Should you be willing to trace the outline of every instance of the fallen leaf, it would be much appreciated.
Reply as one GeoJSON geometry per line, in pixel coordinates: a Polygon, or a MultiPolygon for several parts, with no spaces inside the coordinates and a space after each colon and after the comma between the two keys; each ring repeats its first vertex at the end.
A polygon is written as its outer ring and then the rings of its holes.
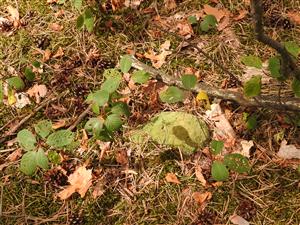
{"type": "Polygon", "coordinates": [[[25,106],[30,104],[31,102],[26,93],[20,92],[22,93],[15,93],[15,100],[16,100],[14,104],[14,108],[15,107],[20,109],[25,107],[25,106]]]}
{"type": "Polygon", "coordinates": [[[176,1],[174,0],[164,0],[165,8],[169,10],[175,9],[177,6],[176,1]]]}
{"type": "Polygon", "coordinates": [[[280,148],[277,154],[278,157],[285,159],[291,159],[295,158],[296,159],[300,159],[300,149],[299,149],[294,145],[287,145],[287,141],[285,140],[284,139],[281,143],[280,148]]]}
{"type": "Polygon", "coordinates": [[[206,113],[208,119],[214,123],[215,127],[213,134],[213,139],[220,140],[224,141],[224,146],[227,147],[232,147],[235,145],[236,139],[236,135],[231,125],[227,119],[221,108],[219,104],[212,104],[211,106],[211,110],[207,110],[206,113]]]}
{"type": "Polygon", "coordinates": [[[196,202],[201,206],[206,200],[210,200],[212,196],[211,192],[199,193],[201,192],[194,192],[192,196],[193,196],[193,198],[195,201],[196,202]]]}
{"type": "Polygon", "coordinates": [[[95,200],[97,197],[98,197],[103,195],[105,191],[104,188],[103,180],[101,178],[94,187],[93,190],[92,195],[95,200]]]}
{"type": "Polygon", "coordinates": [[[221,20],[217,27],[218,31],[222,31],[223,30],[229,25],[230,21],[230,12],[227,10],[225,10],[223,11],[225,15],[224,16],[221,20]]]}
{"type": "Polygon", "coordinates": [[[216,18],[219,23],[220,21],[226,14],[225,10],[220,9],[212,7],[209,5],[205,4],[203,8],[203,11],[208,15],[212,15],[216,17],[214,18],[216,18]]]}
{"type": "Polygon", "coordinates": [[[53,4],[58,2],[60,0],[47,0],[48,5],[49,4],[53,4]]]}
{"type": "Polygon", "coordinates": [[[50,50],[48,49],[46,49],[43,54],[43,60],[42,58],[43,62],[47,62],[51,57],[51,53],[52,54],[50,50]]]}
{"type": "Polygon", "coordinates": [[[36,99],[36,103],[40,103],[41,99],[42,98],[46,96],[47,92],[47,87],[44,85],[39,85],[35,84],[33,87],[27,90],[27,94],[31,97],[35,97],[36,99]]]}
{"type": "Polygon", "coordinates": [[[287,14],[290,19],[295,23],[298,25],[300,25],[300,12],[298,11],[290,11],[292,12],[288,12],[287,14]]]}
{"type": "Polygon", "coordinates": [[[54,123],[53,122],[52,129],[54,129],[55,130],[63,127],[66,126],[66,120],[62,119],[59,119],[59,120],[54,123]]]}
{"type": "Polygon", "coordinates": [[[170,183],[181,184],[181,183],[178,179],[176,175],[173,173],[167,173],[165,177],[166,181],[170,183]]]}
{"type": "Polygon", "coordinates": [[[124,166],[128,164],[128,159],[126,151],[123,149],[122,149],[116,152],[116,161],[120,164],[124,166]]]}
{"type": "Polygon", "coordinates": [[[207,182],[204,177],[202,173],[202,169],[200,165],[196,165],[195,168],[195,173],[196,177],[200,183],[204,186],[206,186],[207,182]]]}
{"type": "Polygon", "coordinates": [[[176,26],[176,29],[180,35],[185,36],[185,38],[187,38],[192,37],[190,36],[194,33],[193,30],[192,26],[186,21],[181,21],[183,22],[179,22],[176,26]]]}
{"type": "Polygon", "coordinates": [[[64,55],[64,51],[63,51],[62,47],[59,47],[55,54],[54,53],[53,58],[58,58],[64,55]]]}
{"type": "Polygon", "coordinates": [[[10,20],[11,20],[12,23],[13,21],[13,26],[15,27],[19,27],[20,25],[20,16],[18,10],[19,9],[17,9],[12,6],[8,6],[7,9],[7,10],[11,16],[10,20]]]}
{"type": "Polygon", "coordinates": [[[82,155],[84,152],[88,150],[88,141],[89,139],[87,133],[85,129],[80,130],[82,131],[82,137],[80,141],[80,146],[78,150],[77,148],[78,153],[82,155]]]}
{"type": "Polygon", "coordinates": [[[14,151],[10,154],[7,156],[6,160],[10,161],[8,162],[13,162],[19,159],[22,155],[22,151],[20,148],[14,151]]]}
{"type": "Polygon", "coordinates": [[[78,192],[82,198],[83,197],[84,197],[87,191],[92,184],[92,169],[88,170],[87,170],[85,166],[79,166],[68,178],[68,182],[71,184],[65,188],[65,189],[58,193],[58,197],[62,200],[64,200],[70,197],[73,193],[78,192]]]}
{"type": "Polygon", "coordinates": [[[248,158],[250,157],[250,150],[254,145],[254,144],[252,140],[248,141],[246,140],[241,140],[240,142],[242,146],[242,149],[239,153],[248,158]]]}
{"type": "Polygon", "coordinates": [[[125,0],[111,0],[111,4],[113,11],[115,11],[124,7],[125,6],[124,2],[125,4],[125,0]]]}
{"type": "Polygon", "coordinates": [[[58,32],[62,30],[63,28],[63,26],[56,23],[51,23],[49,26],[50,29],[56,32],[58,32]]]}
{"type": "Polygon", "coordinates": [[[127,8],[128,7],[135,9],[140,5],[143,0],[125,0],[124,4],[127,8]]]}
{"type": "Polygon", "coordinates": [[[240,216],[236,215],[232,215],[229,219],[233,224],[238,225],[250,225],[250,223],[246,220],[240,216]]]}
{"type": "Polygon", "coordinates": [[[238,21],[244,19],[242,18],[246,18],[245,17],[248,13],[248,11],[246,10],[240,10],[238,15],[233,18],[233,20],[238,21]]]}
{"type": "Polygon", "coordinates": [[[144,54],[145,57],[151,60],[153,66],[158,69],[159,68],[166,62],[166,57],[172,53],[173,52],[167,50],[170,48],[170,42],[171,41],[167,40],[160,46],[160,54],[155,53],[153,50],[151,50],[147,53],[144,54]]]}

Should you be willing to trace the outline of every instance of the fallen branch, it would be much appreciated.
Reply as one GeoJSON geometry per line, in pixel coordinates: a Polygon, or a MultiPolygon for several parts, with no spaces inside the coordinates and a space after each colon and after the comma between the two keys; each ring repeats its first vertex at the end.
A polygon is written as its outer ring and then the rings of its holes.
{"type": "Polygon", "coordinates": [[[90,104],[87,109],[86,109],[78,116],[76,120],[68,129],[68,130],[72,130],[71,131],[75,129],[78,124],[85,118],[90,111],[92,107],[92,104],[90,104]]]}
{"type": "Polygon", "coordinates": [[[50,103],[60,98],[68,93],[68,91],[66,91],[57,96],[54,95],[54,93],[50,94],[43,102],[30,113],[22,119],[19,122],[19,123],[14,126],[3,135],[0,139],[0,144],[4,142],[9,137],[15,134],[16,131],[25,123],[40,110],[46,106],[50,103]]]}
{"type": "MultiPolygon", "coordinates": [[[[232,101],[239,103],[241,105],[249,107],[262,107],[271,109],[275,109],[281,111],[296,111],[300,112],[300,98],[281,98],[281,102],[280,102],[272,96],[257,96],[256,99],[249,99],[244,97],[241,93],[229,90],[225,90],[218,88],[213,87],[203,83],[198,83],[195,88],[192,89],[193,92],[197,93],[201,90],[205,91],[209,96],[232,101]]],[[[169,86],[174,85],[178,87],[183,88],[182,82],[179,80],[167,74],[160,70],[154,68],[143,63],[134,57],[132,57],[133,61],[132,66],[137,69],[146,71],[152,75],[152,77],[163,82],[169,86]]]]}

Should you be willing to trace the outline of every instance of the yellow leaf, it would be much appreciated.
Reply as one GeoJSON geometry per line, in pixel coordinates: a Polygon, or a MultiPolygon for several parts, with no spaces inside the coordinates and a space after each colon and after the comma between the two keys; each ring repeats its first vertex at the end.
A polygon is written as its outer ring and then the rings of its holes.
{"type": "Polygon", "coordinates": [[[207,94],[205,91],[200,90],[196,98],[197,101],[203,101],[204,103],[204,105],[205,109],[210,110],[211,108],[210,102],[207,94]]]}
{"type": "Polygon", "coordinates": [[[16,103],[15,91],[11,89],[9,90],[8,91],[8,104],[10,105],[14,105],[12,104],[16,103]]]}

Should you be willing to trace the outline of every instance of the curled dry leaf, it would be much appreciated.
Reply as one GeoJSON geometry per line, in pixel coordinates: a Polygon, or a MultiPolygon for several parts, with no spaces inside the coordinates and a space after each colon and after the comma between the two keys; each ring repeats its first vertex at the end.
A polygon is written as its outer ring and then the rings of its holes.
{"type": "Polygon", "coordinates": [[[10,161],[8,162],[13,162],[17,160],[22,156],[22,151],[20,147],[19,149],[17,149],[7,156],[6,160],[10,161]]]}
{"type": "Polygon", "coordinates": [[[295,24],[300,25],[300,12],[298,11],[291,11],[287,13],[288,16],[295,24]]]}
{"type": "Polygon", "coordinates": [[[173,173],[167,173],[165,177],[166,181],[170,183],[181,184],[181,183],[178,179],[176,175],[173,173]]]}
{"type": "Polygon", "coordinates": [[[52,55],[51,50],[47,49],[43,52],[43,60],[42,58],[43,62],[47,62],[51,57],[51,53],[52,55]]]}
{"type": "Polygon", "coordinates": [[[199,193],[201,192],[194,192],[192,196],[193,196],[193,198],[195,201],[196,202],[201,206],[206,200],[210,200],[212,196],[211,192],[199,193]]]}
{"type": "Polygon", "coordinates": [[[44,85],[36,85],[38,84],[35,85],[31,88],[27,90],[27,94],[31,97],[35,97],[36,99],[36,103],[40,103],[41,99],[42,98],[46,96],[47,92],[47,87],[44,85]]]}
{"type": "Polygon", "coordinates": [[[167,40],[160,46],[160,54],[155,53],[153,50],[151,50],[147,53],[144,54],[145,57],[151,60],[153,66],[158,69],[159,68],[166,62],[166,57],[172,53],[171,51],[168,51],[170,47],[170,42],[171,41],[167,40]]]}
{"type": "Polygon", "coordinates": [[[50,29],[56,32],[58,32],[62,31],[63,27],[63,26],[56,23],[51,23],[49,26],[50,29]]]}
{"type": "Polygon", "coordinates": [[[54,129],[55,130],[63,127],[67,125],[65,124],[67,124],[65,119],[59,119],[59,120],[54,123],[53,122],[52,129],[54,129]]]}
{"type": "Polygon", "coordinates": [[[287,145],[287,141],[286,140],[282,140],[280,148],[277,154],[277,156],[283,159],[300,159],[300,149],[299,149],[294,145],[287,145]]]}
{"type": "Polygon", "coordinates": [[[200,165],[197,164],[195,167],[195,173],[196,177],[200,183],[204,186],[206,186],[207,182],[204,177],[202,173],[202,169],[200,165]]]}
{"type": "Polygon", "coordinates": [[[177,6],[176,1],[174,0],[164,0],[165,8],[169,10],[175,9],[177,6]]]}
{"type": "Polygon", "coordinates": [[[85,166],[79,166],[68,178],[68,182],[71,184],[65,188],[65,189],[58,193],[58,197],[62,200],[64,200],[70,197],[73,193],[78,192],[82,198],[83,197],[84,197],[89,188],[92,184],[92,169],[88,170],[87,170],[85,166]]]}
{"type": "Polygon", "coordinates": [[[63,51],[62,47],[59,47],[55,54],[54,53],[53,58],[58,58],[64,55],[64,51],[63,51]]]}
{"type": "Polygon", "coordinates": [[[229,218],[232,223],[236,225],[250,225],[250,223],[246,220],[240,216],[236,215],[233,215],[229,218]]]}
{"type": "Polygon", "coordinates": [[[238,15],[233,18],[233,20],[237,21],[241,20],[246,17],[246,16],[248,13],[248,11],[246,10],[240,10],[238,15]]]}

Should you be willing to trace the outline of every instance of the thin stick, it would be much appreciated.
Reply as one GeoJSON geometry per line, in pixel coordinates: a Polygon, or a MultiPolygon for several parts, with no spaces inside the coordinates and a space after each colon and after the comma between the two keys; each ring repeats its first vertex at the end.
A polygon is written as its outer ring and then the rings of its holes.
{"type": "Polygon", "coordinates": [[[90,111],[92,107],[92,104],[90,104],[87,109],[82,112],[78,117],[76,121],[68,128],[68,130],[72,130],[76,128],[76,127],[86,116],[90,111]]]}
{"type": "Polygon", "coordinates": [[[46,99],[36,108],[29,114],[26,116],[17,124],[4,134],[0,139],[0,144],[4,142],[7,138],[11,136],[25,123],[40,110],[46,106],[50,103],[60,98],[68,93],[70,91],[66,91],[57,96],[54,96],[54,93],[50,94],[47,99],[46,99]]]}

